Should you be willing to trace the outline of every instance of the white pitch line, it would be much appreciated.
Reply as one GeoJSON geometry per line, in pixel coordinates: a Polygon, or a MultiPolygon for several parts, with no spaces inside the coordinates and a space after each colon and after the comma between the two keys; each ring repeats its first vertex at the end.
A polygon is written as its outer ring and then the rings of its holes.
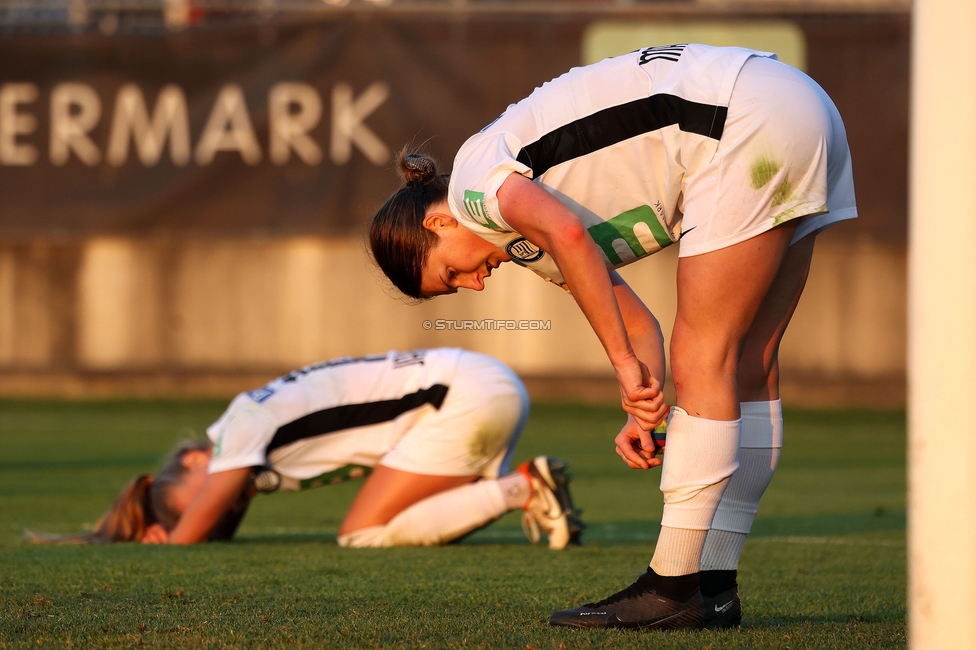
{"type": "Polygon", "coordinates": [[[898,547],[902,548],[906,546],[906,541],[890,540],[857,540],[848,538],[822,537],[780,536],[772,536],[768,537],[758,537],[748,540],[754,542],[818,545],[861,546],[884,547],[898,547]]]}
{"type": "MultiPolygon", "coordinates": [[[[816,536],[757,536],[748,538],[749,543],[852,546],[905,548],[907,543],[903,540],[862,540],[840,537],[816,536]]],[[[657,542],[657,535],[647,533],[615,534],[610,530],[598,528],[594,526],[588,535],[584,533],[584,539],[599,542],[657,542]]],[[[336,535],[336,531],[332,529],[296,528],[276,527],[272,528],[249,528],[242,537],[269,535],[336,535]]],[[[513,529],[490,529],[478,532],[478,537],[482,539],[507,540],[523,540],[525,535],[520,531],[513,529]]]]}
{"type": "MultiPolygon", "coordinates": [[[[905,541],[893,540],[858,540],[849,538],[833,537],[774,536],[748,538],[750,542],[814,545],[857,546],[902,548],[906,546],[905,541]]],[[[626,541],[653,542],[657,540],[657,535],[636,533],[627,535],[606,534],[607,531],[591,530],[589,534],[584,533],[584,541],[588,539],[600,542],[617,542],[626,541]]],[[[495,539],[520,539],[524,536],[520,532],[512,530],[487,530],[479,533],[479,537],[495,539]]]]}

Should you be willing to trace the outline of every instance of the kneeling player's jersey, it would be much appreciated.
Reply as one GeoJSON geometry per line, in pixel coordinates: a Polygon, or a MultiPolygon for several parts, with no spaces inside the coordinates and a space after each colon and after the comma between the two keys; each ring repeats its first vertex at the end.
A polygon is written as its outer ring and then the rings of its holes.
{"type": "Polygon", "coordinates": [[[684,180],[712,159],[722,135],[730,99],[739,70],[750,57],[775,55],[739,48],[721,48],[692,44],[648,48],[575,69],[537,88],[529,97],[511,106],[494,122],[470,139],[459,149],[452,172],[448,199],[453,214],[469,229],[508,252],[515,261],[561,286],[565,281],[553,260],[510,227],[498,210],[497,190],[511,173],[518,173],[539,183],[578,216],[602,251],[608,268],[617,268],[670,245],[679,240],[684,180]]]}
{"type": "Polygon", "coordinates": [[[407,432],[440,408],[454,379],[463,351],[452,347],[408,352],[392,351],[385,355],[338,359],[309,366],[274,380],[262,388],[239,394],[218,421],[208,428],[207,433],[214,445],[209,469],[210,473],[269,464],[283,477],[280,489],[296,489],[337,481],[376,466],[407,432]]]}

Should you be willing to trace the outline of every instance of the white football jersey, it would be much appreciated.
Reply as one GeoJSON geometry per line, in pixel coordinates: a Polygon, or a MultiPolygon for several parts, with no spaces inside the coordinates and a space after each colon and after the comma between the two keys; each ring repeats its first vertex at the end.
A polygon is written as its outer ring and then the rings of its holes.
{"type": "Polygon", "coordinates": [[[337,359],[308,366],[272,381],[264,387],[239,394],[218,421],[208,428],[207,433],[214,446],[209,469],[210,473],[271,464],[283,478],[281,489],[297,489],[341,480],[376,465],[410,429],[441,407],[454,378],[463,351],[454,347],[404,352],[392,351],[384,355],[337,359]]]}
{"type": "Polygon", "coordinates": [[[497,120],[466,141],[455,158],[448,197],[451,211],[465,227],[508,252],[516,262],[561,285],[565,282],[554,261],[509,226],[498,210],[497,190],[511,173],[518,173],[539,183],[578,216],[603,253],[608,268],[618,268],[670,245],[679,240],[684,180],[711,160],[721,138],[735,81],[740,69],[751,56],[771,57],[775,55],[746,49],[689,44],[648,48],[572,70],[536,89],[530,96],[510,106],[497,120]]]}

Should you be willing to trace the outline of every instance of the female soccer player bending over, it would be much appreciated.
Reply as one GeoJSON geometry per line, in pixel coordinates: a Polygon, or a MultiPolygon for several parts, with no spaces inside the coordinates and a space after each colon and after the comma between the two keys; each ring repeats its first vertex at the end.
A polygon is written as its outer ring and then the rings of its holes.
{"type": "Polygon", "coordinates": [[[185,544],[231,538],[256,491],[297,490],[369,474],[341,525],[337,542],[343,547],[371,547],[434,545],[447,543],[484,526],[509,511],[523,507],[525,529],[534,543],[545,530],[551,548],[560,549],[578,540],[582,526],[571,500],[564,462],[540,456],[507,473],[510,460],[528,414],[528,400],[522,383],[509,368],[489,357],[450,347],[356,358],[343,358],[306,367],[236,397],[219,420],[207,429],[208,440],[186,445],[178,450],[157,477],[142,475],[132,481],[92,532],[74,540],[185,544]]]}
{"type": "Polygon", "coordinates": [[[694,44],[648,48],[572,70],[538,88],[461,146],[450,177],[439,175],[431,158],[412,153],[401,160],[405,183],[376,214],[370,235],[373,256],[390,280],[406,294],[421,299],[466,288],[480,290],[493,269],[510,259],[570,291],[602,343],[615,370],[628,422],[616,439],[617,452],[632,469],[661,465],[651,433],[667,414],[659,387],[665,370],[662,336],[657,320],[614,270],[678,242],[677,313],[669,349],[678,405],[670,411],[661,483],[665,503],[661,533],[649,568],[634,585],[602,601],[552,614],[554,626],[671,628],[739,625],[741,614],[735,574],[743,543],[777,463],[782,440],[782,415],[778,390],[778,347],[807,279],[816,234],[834,223],[856,217],[850,156],[843,123],[831,100],[811,78],[762,52],[694,44]]]}

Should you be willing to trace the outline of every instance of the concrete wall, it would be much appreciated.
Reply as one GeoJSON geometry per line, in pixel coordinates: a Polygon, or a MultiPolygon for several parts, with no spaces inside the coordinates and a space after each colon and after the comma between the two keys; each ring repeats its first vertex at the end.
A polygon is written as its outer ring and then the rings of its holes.
{"type": "MultiPolygon", "coordinates": [[[[405,304],[368,261],[360,241],[311,238],[219,240],[153,240],[98,238],[72,244],[38,244],[0,247],[0,394],[230,394],[281,372],[319,359],[423,346],[459,345],[497,356],[528,378],[535,395],[613,400],[615,385],[602,349],[569,295],[517,267],[498,269],[483,293],[464,292],[418,305],[405,304]],[[466,320],[480,323],[486,319],[513,323],[461,330],[466,320]]],[[[901,404],[904,399],[905,351],[905,252],[902,246],[847,241],[840,228],[821,237],[808,287],[782,349],[785,398],[800,404],[901,404]]],[[[674,278],[677,251],[667,251],[624,270],[625,277],[659,317],[668,336],[675,309],[674,278]]]]}

